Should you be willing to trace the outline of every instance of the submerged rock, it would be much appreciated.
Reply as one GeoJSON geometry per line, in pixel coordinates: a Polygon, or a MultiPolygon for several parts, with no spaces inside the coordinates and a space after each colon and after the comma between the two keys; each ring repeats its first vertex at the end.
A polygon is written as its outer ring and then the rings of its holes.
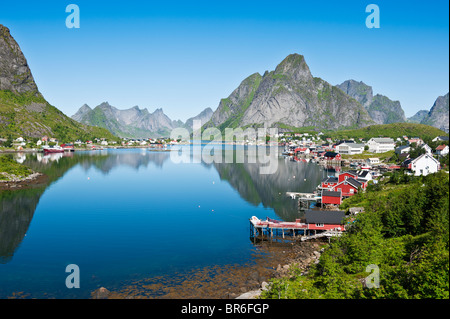
{"type": "Polygon", "coordinates": [[[100,288],[94,291],[91,295],[92,295],[92,299],[107,299],[111,293],[109,290],[103,287],[100,288]]]}

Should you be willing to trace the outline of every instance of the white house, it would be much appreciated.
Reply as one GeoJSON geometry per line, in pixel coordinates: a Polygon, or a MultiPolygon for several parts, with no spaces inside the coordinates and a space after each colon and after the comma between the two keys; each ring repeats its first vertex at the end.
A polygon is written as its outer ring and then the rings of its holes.
{"type": "Polygon", "coordinates": [[[444,145],[439,145],[436,149],[436,155],[444,156],[448,154],[449,152],[449,147],[450,146],[442,144],[444,145]]]}
{"type": "Polygon", "coordinates": [[[395,141],[391,138],[372,138],[365,144],[369,146],[369,152],[376,153],[382,153],[394,150],[395,148],[395,141]]]}
{"type": "Polygon", "coordinates": [[[351,154],[349,155],[356,154],[362,154],[364,150],[365,145],[364,144],[354,143],[342,143],[336,146],[336,152],[342,154],[351,154]]]}
{"type": "Polygon", "coordinates": [[[425,149],[426,153],[430,154],[434,153],[432,151],[432,149],[429,145],[425,144],[424,144],[420,147],[424,149],[425,149]]]}
{"type": "Polygon", "coordinates": [[[404,146],[400,146],[395,149],[395,153],[400,155],[401,154],[405,154],[410,153],[411,149],[412,148],[408,145],[402,145],[404,146]]]}
{"type": "Polygon", "coordinates": [[[380,164],[380,159],[378,158],[368,158],[366,161],[368,165],[371,165],[380,164]]]}
{"type": "Polygon", "coordinates": [[[408,169],[409,169],[413,172],[415,176],[419,176],[421,175],[425,176],[429,174],[435,173],[440,170],[440,165],[439,161],[435,159],[432,155],[426,153],[414,159],[407,160],[405,163],[406,163],[408,169]]]}
{"type": "Polygon", "coordinates": [[[418,146],[420,146],[424,144],[424,142],[421,138],[415,137],[416,138],[412,138],[408,140],[408,144],[410,145],[414,143],[418,146]]]}
{"type": "Polygon", "coordinates": [[[106,146],[108,145],[108,142],[105,140],[103,140],[103,142],[102,140],[100,144],[106,146]]]}
{"type": "Polygon", "coordinates": [[[447,136],[439,136],[435,137],[432,141],[434,142],[439,141],[449,141],[449,137],[447,136]]]}

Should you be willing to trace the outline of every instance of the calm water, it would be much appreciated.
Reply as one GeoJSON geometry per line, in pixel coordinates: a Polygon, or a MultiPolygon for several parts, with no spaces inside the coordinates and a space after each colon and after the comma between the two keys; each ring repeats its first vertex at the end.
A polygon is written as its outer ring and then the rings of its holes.
{"type": "Polygon", "coordinates": [[[17,159],[49,176],[49,182],[44,186],[18,191],[4,191],[0,193],[0,299],[22,291],[26,297],[47,298],[89,298],[91,292],[101,286],[113,289],[133,280],[148,277],[171,274],[214,265],[242,264],[252,262],[254,247],[249,237],[249,218],[253,216],[292,220],[299,217],[295,201],[284,196],[286,191],[312,192],[326,173],[316,164],[289,161],[281,156],[277,157],[278,168],[275,174],[259,175],[259,163],[228,164],[224,163],[174,163],[169,152],[152,152],[141,149],[85,152],[76,152],[67,157],[56,154],[45,157],[41,154],[21,156],[17,159]],[[65,281],[68,274],[65,270],[68,264],[77,264],[80,269],[81,288],[77,289],[66,289],[65,281]]]}

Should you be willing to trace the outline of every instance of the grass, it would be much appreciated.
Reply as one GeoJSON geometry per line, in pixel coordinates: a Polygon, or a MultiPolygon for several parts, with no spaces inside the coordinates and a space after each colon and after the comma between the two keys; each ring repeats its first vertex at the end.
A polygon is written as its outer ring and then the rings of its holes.
{"type": "Polygon", "coordinates": [[[395,151],[393,150],[391,151],[390,151],[382,153],[373,153],[366,151],[365,151],[361,154],[347,155],[349,154],[342,154],[342,159],[363,159],[374,158],[378,158],[382,161],[390,158],[395,154],[395,151]]]}
{"type": "Polygon", "coordinates": [[[28,167],[18,163],[9,155],[4,155],[0,157],[0,180],[5,181],[11,180],[12,178],[19,179],[25,178],[34,172],[28,167]]]}
{"type": "Polygon", "coordinates": [[[448,134],[437,128],[423,124],[409,123],[403,122],[405,123],[398,123],[377,125],[373,125],[358,129],[348,130],[343,130],[332,132],[328,132],[324,134],[334,139],[361,138],[367,140],[374,137],[389,137],[395,139],[403,136],[414,137],[419,137],[425,140],[430,140],[438,136],[447,136],[448,134]]]}
{"type": "Polygon", "coordinates": [[[54,137],[63,142],[73,141],[79,138],[86,139],[91,139],[95,137],[112,139],[116,138],[110,132],[102,128],[83,125],[68,117],[55,107],[49,104],[39,92],[30,92],[18,94],[5,90],[0,90],[0,136],[5,138],[9,136],[16,138],[20,136],[27,138],[40,138],[44,136],[54,137]]]}

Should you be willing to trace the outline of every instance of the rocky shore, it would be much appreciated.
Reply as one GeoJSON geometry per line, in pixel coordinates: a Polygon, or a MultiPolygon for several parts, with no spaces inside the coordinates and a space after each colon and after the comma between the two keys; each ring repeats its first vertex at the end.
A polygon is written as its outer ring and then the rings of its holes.
{"type": "MultiPolygon", "coordinates": [[[[275,278],[286,277],[290,276],[293,268],[297,270],[300,269],[303,274],[307,274],[311,265],[314,263],[318,263],[321,254],[324,248],[320,247],[324,244],[316,241],[307,243],[303,242],[299,242],[293,247],[293,251],[283,260],[283,264],[278,264],[273,277],[275,278]]],[[[263,291],[270,289],[270,283],[263,281],[258,289],[249,291],[240,295],[235,299],[255,299],[259,298],[263,291]]]]}
{"type": "Polygon", "coordinates": [[[26,188],[38,185],[44,184],[47,180],[47,176],[41,173],[35,172],[23,178],[19,178],[12,176],[11,176],[9,180],[0,180],[0,190],[13,190],[26,188]]]}
{"type": "Polygon", "coordinates": [[[306,273],[311,265],[319,259],[323,242],[306,242],[296,241],[287,244],[271,243],[263,243],[255,248],[256,263],[247,265],[234,265],[206,267],[194,270],[188,273],[148,278],[126,284],[116,290],[110,288],[100,287],[91,293],[91,298],[96,299],[157,299],[161,298],[168,299],[249,299],[258,298],[263,290],[268,288],[270,279],[277,278],[290,275],[292,267],[299,268],[306,273]]]}

